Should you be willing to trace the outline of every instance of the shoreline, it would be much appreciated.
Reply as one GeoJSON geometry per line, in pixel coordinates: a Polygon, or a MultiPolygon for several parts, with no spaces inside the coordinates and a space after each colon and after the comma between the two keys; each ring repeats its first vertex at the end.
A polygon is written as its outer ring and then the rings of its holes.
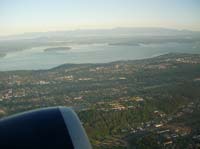
{"type": "Polygon", "coordinates": [[[97,63],[65,63],[58,65],[54,67],[52,67],[45,69],[18,69],[4,70],[0,70],[0,72],[7,72],[22,71],[47,71],[53,69],[55,69],[64,65],[78,65],[91,64],[95,65],[102,64],[108,64],[112,63],[121,62],[134,61],[136,62],[146,60],[150,60],[156,58],[158,58],[162,56],[166,56],[171,54],[174,55],[181,55],[179,56],[184,55],[200,55],[200,54],[196,53],[197,54],[191,53],[172,53],[168,52],[170,53],[156,54],[156,55],[143,58],[135,59],[119,60],[107,62],[97,63]]]}

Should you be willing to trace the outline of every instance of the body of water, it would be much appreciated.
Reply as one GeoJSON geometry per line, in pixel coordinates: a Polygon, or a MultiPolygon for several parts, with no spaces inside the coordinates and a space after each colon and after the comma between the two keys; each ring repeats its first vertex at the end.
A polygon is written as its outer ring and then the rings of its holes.
{"type": "Polygon", "coordinates": [[[43,47],[37,47],[20,51],[8,53],[5,57],[0,57],[0,71],[15,70],[30,70],[47,69],[55,67],[62,64],[69,63],[103,63],[121,60],[131,60],[148,58],[172,52],[191,53],[196,53],[200,54],[200,47],[196,46],[191,43],[166,43],[164,44],[149,44],[137,46],[132,45],[122,45],[110,46],[106,44],[100,44],[78,45],[71,45],[72,49],[67,51],[54,52],[44,52],[44,49],[51,48],[47,46],[43,47]]]}

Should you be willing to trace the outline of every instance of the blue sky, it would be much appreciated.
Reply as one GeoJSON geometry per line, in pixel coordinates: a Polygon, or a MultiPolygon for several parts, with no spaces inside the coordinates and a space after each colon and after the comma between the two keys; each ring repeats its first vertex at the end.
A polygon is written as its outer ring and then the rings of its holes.
{"type": "Polygon", "coordinates": [[[0,35],[16,34],[20,33],[29,32],[40,32],[60,30],[66,30],[90,28],[104,28],[127,27],[159,27],[183,29],[200,30],[200,0],[0,0],[0,35]]]}

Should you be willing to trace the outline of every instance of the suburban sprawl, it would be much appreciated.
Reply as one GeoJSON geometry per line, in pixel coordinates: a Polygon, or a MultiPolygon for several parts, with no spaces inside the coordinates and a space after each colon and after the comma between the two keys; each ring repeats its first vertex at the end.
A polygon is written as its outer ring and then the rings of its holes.
{"type": "Polygon", "coordinates": [[[47,70],[36,70],[4,71],[0,72],[0,117],[3,117],[24,111],[43,107],[56,106],[64,106],[71,107],[76,111],[80,118],[94,148],[154,148],[175,148],[179,149],[188,148],[200,148],[200,55],[196,54],[170,53],[161,56],[140,60],[118,61],[109,63],[93,64],[66,64],[47,70]]]}

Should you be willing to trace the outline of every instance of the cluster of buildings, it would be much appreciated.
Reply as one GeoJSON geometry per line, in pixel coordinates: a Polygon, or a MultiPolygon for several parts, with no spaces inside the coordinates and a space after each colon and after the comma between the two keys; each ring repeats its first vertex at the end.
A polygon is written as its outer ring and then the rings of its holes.
{"type": "Polygon", "coordinates": [[[0,97],[0,101],[12,98],[13,96],[13,90],[12,89],[8,89],[8,90],[2,92],[0,97]]]}
{"type": "Polygon", "coordinates": [[[189,127],[182,125],[177,124],[175,123],[171,123],[172,120],[178,117],[183,116],[187,113],[187,114],[191,114],[194,110],[196,107],[200,109],[200,105],[195,105],[195,103],[194,102],[190,102],[190,103],[186,105],[181,107],[181,108],[175,115],[171,116],[172,115],[167,115],[164,113],[158,110],[154,111],[154,115],[157,116],[161,117],[160,121],[154,121],[156,120],[149,121],[145,123],[141,123],[141,126],[137,127],[137,128],[132,130],[131,133],[137,136],[139,133],[140,135],[142,131],[143,133],[144,138],[149,132],[153,133],[155,138],[157,142],[157,144],[164,146],[162,147],[167,147],[172,146],[176,143],[177,139],[181,137],[192,136],[193,140],[200,142],[200,133],[192,134],[192,129],[189,127]]]}
{"type": "Polygon", "coordinates": [[[178,58],[177,57],[176,62],[180,63],[193,64],[199,64],[200,63],[199,59],[195,59],[197,60],[190,58],[178,58]]]}
{"type": "Polygon", "coordinates": [[[15,98],[22,97],[26,96],[26,92],[25,89],[20,89],[13,91],[12,87],[11,89],[7,89],[7,90],[1,92],[0,95],[0,101],[6,100],[10,99],[14,97],[15,98]]]}

